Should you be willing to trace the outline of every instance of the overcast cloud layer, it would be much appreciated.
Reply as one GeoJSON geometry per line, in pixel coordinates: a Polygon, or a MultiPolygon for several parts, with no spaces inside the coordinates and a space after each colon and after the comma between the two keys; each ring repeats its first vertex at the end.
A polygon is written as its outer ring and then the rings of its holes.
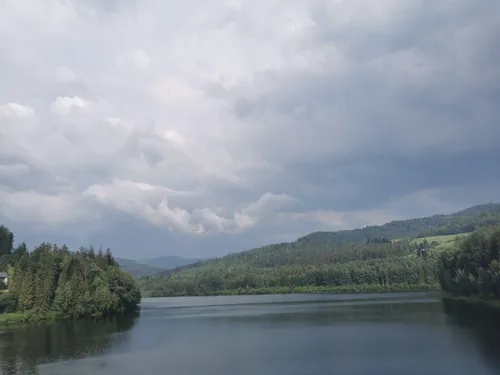
{"type": "Polygon", "coordinates": [[[232,252],[267,243],[293,239],[314,230],[334,230],[444,212],[451,212],[474,204],[500,200],[500,1],[449,0],[445,1],[373,0],[207,0],[203,1],[135,0],[0,0],[0,219],[31,245],[43,240],[79,245],[111,246],[118,256],[140,257],[167,254],[207,256],[232,252]]]}

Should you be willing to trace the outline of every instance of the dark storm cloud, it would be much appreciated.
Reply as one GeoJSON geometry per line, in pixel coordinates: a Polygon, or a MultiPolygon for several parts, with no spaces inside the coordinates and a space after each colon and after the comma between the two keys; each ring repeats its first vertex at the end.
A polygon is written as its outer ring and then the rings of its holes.
{"type": "MultiPolygon", "coordinates": [[[[483,151],[479,150],[451,156],[421,155],[416,157],[406,156],[394,156],[358,158],[341,163],[337,162],[306,163],[291,165],[287,167],[294,170],[293,179],[286,181],[290,194],[301,196],[308,206],[318,208],[326,208],[339,211],[360,210],[379,208],[381,203],[422,190],[431,189],[445,190],[459,186],[468,187],[473,191],[482,185],[496,186],[499,182],[499,176],[495,171],[500,162],[500,151],[487,150],[483,151]]],[[[480,202],[489,197],[478,195],[469,202],[473,204],[475,199],[480,202]]],[[[500,193],[489,198],[500,200],[500,193]]],[[[460,203],[460,199],[452,203],[460,203]]]]}
{"type": "MultiPolygon", "coordinates": [[[[500,159],[497,140],[500,136],[500,110],[498,106],[500,82],[500,54],[497,46],[500,42],[500,6],[498,2],[455,1],[447,4],[401,2],[400,8],[386,23],[373,25],[357,24],[355,16],[353,22],[340,26],[331,20],[332,11],[320,6],[312,14],[316,24],[316,31],[307,48],[311,50],[331,47],[342,53],[348,64],[347,69],[337,69],[334,58],[330,60],[331,72],[326,65],[323,73],[288,74],[280,71],[264,73],[260,79],[272,87],[256,98],[239,97],[234,102],[234,113],[244,121],[251,119],[271,125],[278,115],[288,118],[290,134],[283,141],[292,145],[285,151],[298,155],[295,161],[281,164],[287,172],[277,186],[287,186],[290,194],[300,197],[312,207],[327,207],[334,210],[359,210],[375,208],[392,199],[426,189],[447,189],[466,185],[473,193],[481,184],[497,185],[500,178],[493,172],[500,159]],[[394,59],[399,55],[415,58],[408,60],[394,59]],[[302,109],[300,119],[296,115],[296,108],[302,109]]],[[[280,145],[274,141],[281,135],[261,140],[272,158],[279,157],[280,145]]],[[[479,194],[475,199],[483,201],[479,194]]]]}
{"type": "Polygon", "coordinates": [[[119,256],[142,257],[164,254],[198,255],[227,253],[281,240],[291,240],[312,230],[345,228],[398,217],[432,214],[498,199],[500,119],[500,2],[459,0],[445,2],[385,1],[265,1],[228,5],[214,1],[179,3],[164,1],[84,1],[40,3],[27,1],[0,5],[0,47],[0,77],[3,83],[0,91],[0,201],[6,221],[31,240],[111,246],[119,256]],[[42,222],[48,212],[54,219],[49,229],[42,222]],[[18,20],[27,18],[26,26],[20,27],[18,20]],[[32,226],[38,212],[40,224],[32,226]],[[31,115],[22,112],[29,107],[31,115]]]}

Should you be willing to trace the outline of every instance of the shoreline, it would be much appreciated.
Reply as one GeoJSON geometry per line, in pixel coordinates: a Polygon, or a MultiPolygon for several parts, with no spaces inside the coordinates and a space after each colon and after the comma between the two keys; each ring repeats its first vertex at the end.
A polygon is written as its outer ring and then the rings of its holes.
{"type": "Polygon", "coordinates": [[[486,299],[475,296],[470,297],[464,296],[457,296],[446,293],[443,293],[442,298],[443,301],[449,301],[465,305],[479,307],[484,307],[495,310],[500,312],[500,300],[491,298],[492,299],[486,299]]]}
{"type": "Polygon", "coordinates": [[[368,284],[366,285],[334,286],[313,286],[291,287],[250,288],[243,288],[232,290],[224,290],[211,293],[166,295],[155,295],[151,296],[143,295],[143,298],[187,297],[229,296],[258,295],[298,294],[334,294],[357,293],[383,293],[413,291],[440,291],[439,284],[395,284],[387,286],[373,285],[368,284]]]}
{"type": "Polygon", "coordinates": [[[61,318],[57,316],[55,312],[51,311],[40,315],[32,311],[20,312],[13,312],[0,314],[0,328],[13,325],[20,324],[50,323],[69,321],[77,321],[92,320],[98,322],[125,316],[136,316],[136,315],[140,309],[139,305],[132,311],[126,311],[122,313],[98,317],[84,317],[76,319],[68,318],[61,318]]]}

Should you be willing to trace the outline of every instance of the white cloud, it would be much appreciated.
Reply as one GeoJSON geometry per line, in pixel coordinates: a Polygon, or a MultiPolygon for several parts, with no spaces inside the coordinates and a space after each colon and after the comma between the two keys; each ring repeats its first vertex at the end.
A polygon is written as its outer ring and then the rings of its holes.
{"type": "Polygon", "coordinates": [[[51,105],[51,110],[54,114],[61,115],[66,115],[70,113],[74,108],[81,109],[89,108],[90,102],[77,96],[72,97],[57,97],[51,105]]]}
{"type": "Polygon", "coordinates": [[[86,224],[99,219],[96,215],[95,211],[89,210],[82,200],[77,198],[74,194],[62,193],[64,194],[52,195],[40,193],[33,190],[19,191],[9,191],[4,189],[0,189],[0,210],[3,216],[7,218],[12,222],[30,224],[44,225],[48,227],[58,227],[77,223],[86,224]]]}
{"type": "Polygon", "coordinates": [[[218,232],[233,232],[254,227],[260,221],[289,207],[296,206],[301,201],[283,194],[274,194],[268,193],[264,194],[256,201],[231,214],[225,216],[224,214],[227,209],[214,207],[193,208],[189,210],[178,205],[174,201],[185,203],[186,199],[192,200],[200,197],[200,192],[186,191],[178,191],[165,187],[136,182],[115,180],[112,184],[91,186],[82,194],[87,197],[91,197],[103,205],[111,207],[128,214],[141,217],[156,226],[198,234],[202,234],[218,232]]]}
{"type": "Polygon", "coordinates": [[[303,204],[299,199],[291,197],[285,194],[273,194],[268,192],[262,195],[256,202],[252,203],[240,212],[244,215],[251,218],[255,218],[259,217],[264,216],[269,213],[279,212],[286,208],[301,206],[303,204]]]}
{"type": "Polygon", "coordinates": [[[130,181],[115,180],[113,183],[104,185],[93,185],[86,189],[82,195],[93,198],[101,204],[118,210],[124,213],[143,218],[154,225],[171,229],[195,233],[200,232],[200,227],[190,223],[191,213],[184,209],[177,206],[172,208],[168,205],[171,198],[196,197],[198,193],[187,191],[178,191],[165,187],[130,181]]]}
{"type": "MultiPolygon", "coordinates": [[[[281,0],[183,2],[148,0],[112,7],[101,2],[6,0],[0,6],[0,104],[0,173],[9,177],[10,188],[0,198],[4,207],[22,207],[17,220],[28,220],[29,204],[34,211],[47,213],[54,206],[62,228],[67,221],[84,219],[71,205],[106,211],[112,209],[160,228],[197,234],[272,230],[279,218],[298,224],[293,233],[304,228],[332,228],[388,220],[408,212],[419,212],[420,206],[448,208],[441,193],[434,199],[410,200],[413,193],[427,189],[443,190],[447,184],[462,184],[464,179],[452,166],[455,157],[464,155],[459,164],[480,152],[490,155],[491,166],[498,157],[499,115],[495,94],[500,81],[498,45],[500,5],[492,0],[479,4],[470,0],[458,0],[445,5],[436,2],[423,9],[410,0],[375,2],[371,1],[281,0]],[[39,194],[40,200],[8,201],[16,184],[20,194],[39,194]],[[425,179],[412,178],[409,170],[426,175],[425,179]],[[56,175],[69,187],[61,191],[56,175]],[[435,160],[450,160],[438,168],[435,160]]],[[[487,178],[485,172],[475,177],[476,182],[487,178]]]]}
{"type": "Polygon", "coordinates": [[[137,49],[132,51],[131,56],[131,60],[135,66],[142,69],[148,69],[151,63],[151,59],[145,51],[141,49],[137,49]]]}
{"type": "Polygon", "coordinates": [[[10,102],[6,104],[1,106],[0,107],[0,117],[13,118],[27,118],[35,116],[35,110],[31,107],[16,103],[10,102]]]}

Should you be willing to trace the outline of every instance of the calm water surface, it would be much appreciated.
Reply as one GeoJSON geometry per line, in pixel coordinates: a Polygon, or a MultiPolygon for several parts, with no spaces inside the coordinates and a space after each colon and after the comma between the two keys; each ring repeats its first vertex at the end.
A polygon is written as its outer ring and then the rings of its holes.
{"type": "Polygon", "coordinates": [[[467,375],[500,374],[500,318],[443,304],[435,295],[426,293],[396,293],[389,294],[253,296],[166,298],[144,299],[139,316],[103,323],[66,322],[9,329],[0,334],[0,373],[5,374],[138,375],[168,374],[179,375],[235,375],[354,374],[371,375],[440,374],[467,375]]]}

